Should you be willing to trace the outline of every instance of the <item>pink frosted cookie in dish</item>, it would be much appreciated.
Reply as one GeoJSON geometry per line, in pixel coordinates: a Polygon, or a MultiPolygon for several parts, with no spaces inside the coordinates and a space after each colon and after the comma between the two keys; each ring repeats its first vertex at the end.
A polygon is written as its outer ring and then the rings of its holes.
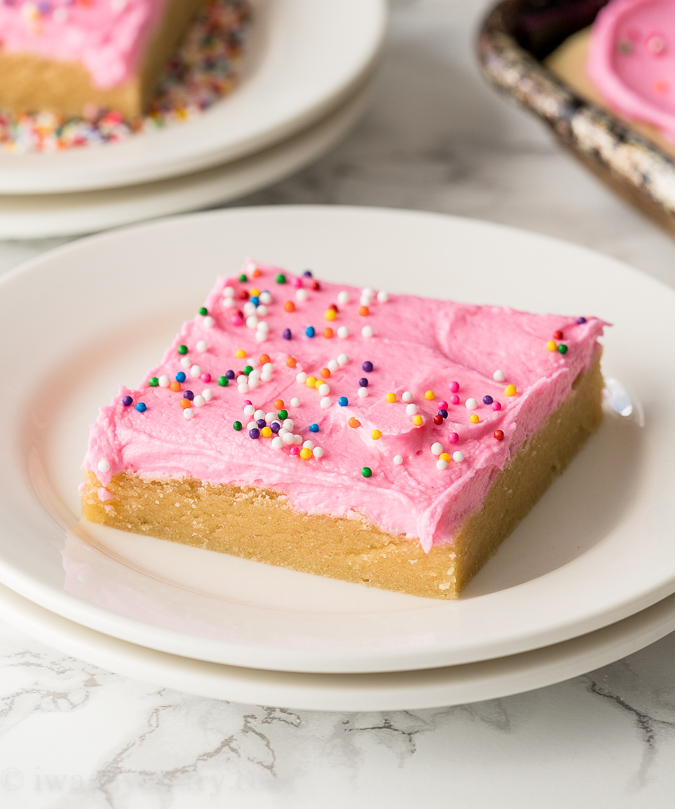
{"type": "Polygon", "coordinates": [[[187,26],[205,4],[205,0],[1,0],[0,5],[0,109],[18,112],[43,109],[67,115],[80,116],[89,104],[116,110],[129,119],[140,116],[169,57],[187,26]]]}
{"type": "Polygon", "coordinates": [[[605,323],[593,317],[537,315],[494,306],[477,306],[339,285],[249,261],[240,275],[219,279],[194,320],[185,323],[163,358],[136,389],[122,388],[93,424],[83,468],[82,505],[84,518],[123,529],[315,574],[433,598],[454,599],[521,520],[601,421],[600,337],[605,323]]]}

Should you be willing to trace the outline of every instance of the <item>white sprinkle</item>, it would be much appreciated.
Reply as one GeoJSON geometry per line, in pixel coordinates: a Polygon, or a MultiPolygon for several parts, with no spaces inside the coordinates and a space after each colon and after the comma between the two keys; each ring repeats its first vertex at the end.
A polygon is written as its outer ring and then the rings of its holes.
{"type": "Polygon", "coordinates": [[[289,446],[294,444],[294,436],[291,432],[288,432],[284,433],[282,438],[284,445],[289,446]]]}
{"type": "Polygon", "coordinates": [[[259,321],[257,326],[257,330],[262,331],[268,332],[270,327],[267,321],[259,321]]]}
{"type": "Polygon", "coordinates": [[[270,425],[271,427],[271,422],[275,420],[276,420],[277,417],[275,412],[269,412],[264,415],[264,417],[269,427],[270,425]]]}
{"type": "Polygon", "coordinates": [[[257,310],[255,305],[249,301],[248,301],[243,305],[242,310],[243,314],[247,316],[255,315],[257,310]]]}
{"type": "Polygon", "coordinates": [[[234,298],[225,298],[223,301],[223,307],[226,308],[234,308],[236,305],[234,298]]]}
{"type": "Polygon", "coordinates": [[[54,9],[52,16],[53,20],[57,23],[61,24],[67,21],[69,17],[69,10],[63,7],[58,8],[54,9]]]}
{"type": "Polygon", "coordinates": [[[413,400],[413,395],[410,391],[405,391],[401,396],[402,401],[408,403],[412,402],[413,400]]]}
{"type": "Polygon", "coordinates": [[[267,311],[267,306],[263,305],[265,304],[260,304],[257,308],[256,313],[257,311],[257,315],[261,317],[267,315],[268,309],[267,311]]]}
{"type": "Polygon", "coordinates": [[[337,360],[330,360],[327,365],[328,369],[332,372],[334,372],[338,370],[340,366],[337,360]]]}
{"type": "Polygon", "coordinates": [[[300,434],[296,434],[295,436],[294,434],[294,444],[297,446],[301,446],[303,442],[303,438],[300,434]]]}
{"type": "Polygon", "coordinates": [[[98,466],[98,470],[103,473],[107,473],[110,469],[110,464],[108,460],[104,459],[103,459],[99,461],[98,466]]]}
{"type": "Polygon", "coordinates": [[[303,444],[303,448],[306,448],[312,450],[314,449],[314,442],[310,440],[306,440],[303,444]]]}
{"type": "Polygon", "coordinates": [[[265,418],[265,412],[261,409],[256,409],[258,410],[254,410],[253,414],[255,419],[257,420],[263,418],[265,418]]]}
{"type": "Polygon", "coordinates": [[[346,305],[350,300],[350,295],[348,291],[344,290],[339,292],[337,298],[337,303],[342,306],[346,305]]]}
{"type": "Polygon", "coordinates": [[[505,380],[505,376],[502,370],[496,370],[493,374],[493,379],[498,382],[502,382],[505,380]]]}
{"type": "Polygon", "coordinates": [[[272,440],[271,445],[272,443],[272,448],[277,449],[279,449],[283,447],[284,443],[282,438],[277,435],[272,440]]]}
{"type": "Polygon", "coordinates": [[[261,381],[264,382],[268,382],[271,380],[272,376],[270,372],[263,371],[261,375],[261,381]]]}
{"type": "Polygon", "coordinates": [[[235,293],[235,291],[234,287],[230,286],[226,286],[223,290],[223,297],[233,297],[235,293]]]}
{"type": "Polygon", "coordinates": [[[418,409],[417,405],[411,403],[406,406],[406,414],[409,415],[413,416],[417,414],[418,413],[418,409]]]}
{"type": "Polygon", "coordinates": [[[246,326],[252,329],[256,328],[258,324],[258,320],[257,316],[252,314],[247,317],[245,323],[246,321],[246,326]]]}
{"type": "Polygon", "coordinates": [[[211,388],[206,388],[202,391],[202,395],[205,401],[211,401],[213,397],[213,392],[211,388]]]}
{"type": "Polygon", "coordinates": [[[215,325],[215,321],[213,317],[211,316],[205,316],[203,319],[203,325],[207,328],[211,328],[215,325]]]}
{"type": "Polygon", "coordinates": [[[454,461],[458,463],[463,461],[464,459],[464,454],[460,451],[455,451],[452,456],[454,461]]]}
{"type": "Polygon", "coordinates": [[[369,338],[373,337],[374,332],[372,327],[367,325],[362,327],[361,333],[364,338],[369,338]]]}
{"type": "Polygon", "coordinates": [[[292,407],[299,407],[301,403],[299,398],[295,397],[293,397],[290,403],[292,407]]]}
{"type": "Polygon", "coordinates": [[[167,375],[164,375],[160,376],[158,381],[160,387],[168,387],[170,384],[170,379],[167,375]]]}
{"type": "Polygon", "coordinates": [[[347,354],[341,353],[343,354],[338,355],[337,360],[340,366],[344,366],[350,362],[350,359],[347,354]]]}
{"type": "Polygon", "coordinates": [[[436,468],[439,470],[445,470],[448,466],[448,462],[443,459],[439,459],[436,463],[436,468]]]}
{"type": "Polygon", "coordinates": [[[313,456],[318,459],[319,459],[324,456],[324,452],[323,448],[319,447],[315,447],[313,450],[313,456]]]}
{"type": "Polygon", "coordinates": [[[259,386],[260,382],[260,380],[256,377],[249,378],[247,384],[249,388],[249,389],[253,389],[259,386]]]}
{"type": "Polygon", "coordinates": [[[328,396],[324,396],[320,401],[320,406],[322,409],[326,409],[331,406],[332,402],[331,398],[328,396]]]}
{"type": "Polygon", "coordinates": [[[432,444],[431,449],[432,454],[439,456],[443,451],[443,445],[439,442],[434,442],[436,443],[432,444]]]}
{"type": "Polygon", "coordinates": [[[403,462],[403,457],[400,455],[395,455],[393,459],[393,463],[396,465],[401,465],[403,462]]]}
{"type": "Polygon", "coordinates": [[[247,416],[253,416],[255,412],[255,408],[254,406],[249,404],[244,406],[244,414],[247,416]]]}
{"type": "Polygon", "coordinates": [[[296,300],[302,302],[307,300],[308,294],[307,290],[306,290],[302,288],[296,290],[296,300]]]}
{"type": "Polygon", "coordinates": [[[181,367],[185,368],[189,368],[192,364],[192,360],[187,356],[183,356],[182,358],[181,356],[180,363],[181,367]]]}
{"type": "Polygon", "coordinates": [[[307,378],[307,374],[304,372],[299,372],[296,376],[296,382],[303,384],[305,383],[307,378]]]}
{"type": "Polygon", "coordinates": [[[208,345],[205,340],[201,340],[197,342],[196,346],[196,350],[200,352],[204,352],[208,349],[208,345]]]}
{"type": "Polygon", "coordinates": [[[272,372],[274,367],[272,363],[271,362],[267,362],[262,365],[262,371],[271,373],[272,372]]]}
{"type": "Polygon", "coordinates": [[[367,305],[371,303],[373,298],[375,294],[374,289],[367,287],[361,291],[360,301],[362,305],[367,305]]]}
{"type": "Polygon", "coordinates": [[[358,391],[358,395],[360,398],[364,398],[368,396],[369,392],[367,387],[359,387],[358,391]]]}
{"type": "Polygon", "coordinates": [[[330,392],[331,390],[330,386],[326,383],[324,383],[319,386],[318,390],[319,394],[323,396],[327,396],[330,392]]]}
{"type": "MultiPolygon", "coordinates": [[[[238,382],[238,392],[240,393],[244,393],[248,392],[249,388],[248,382],[244,381],[242,382],[238,382]]],[[[244,377],[240,377],[239,379],[244,379],[244,377]]]]}
{"type": "Polygon", "coordinates": [[[184,418],[188,420],[192,418],[194,414],[192,407],[188,408],[185,408],[183,411],[184,418]]]}
{"type": "Polygon", "coordinates": [[[255,338],[258,343],[260,343],[264,342],[268,339],[268,335],[267,331],[265,331],[257,330],[255,334],[255,338]]]}
{"type": "Polygon", "coordinates": [[[476,399],[474,398],[468,398],[466,401],[466,408],[470,410],[474,410],[477,408],[478,404],[476,399]]]}
{"type": "Polygon", "coordinates": [[[337,330],[337,335],[338,337],[343,339],[348,337],[349,335],[349,330],[347,326],[340,326],[337,330]]]}
{"type": "Polygon", "coordinates": [[[254,379],[259,379],[261,375],[260,371],[257,369],[253,369],[249,374],[248,376],[249,380],[253,378],[254,379]]]}
{"type": "Polygon", "coordinates": [[[292,418],[288,418],[283,421],[283,427],[284,429],[292,431],[294,427],[294,422],[292,418]]]}
{"type": "Polygon", "coordinates": [[[196,395],[193,400],[193,406],[196,407],[202,407],[205,403],[206,401],[202,395],[196,395]]]}
{"type": "Polygon", "coordinates": [[[380,290],[377,294],[377,298],[378,302],[383,303],[384,303],[388,302],[389,298],[389,294],[384,290],[380,290]]]}
{"type": "Polygon", "coordinates": [[[272,298],[271,294],[267,291],[264,291],[259,295],[261,303],[265,305],[270,305],[268,304],[272,303],[272,298]]]}
{"type": "Polygon", "coordinates": [[[250,430],[256,428],[257,428],[257,424],[253,421],[252,421],[247,424],[247,428],[245,429],[250,430]]]}
{"type": "Polygon", "coordinates": [[[193,378],[197,378],[201,376],[202,372],[202,370],[200,366],[195,364],[191,366],[190,371],[190,376],[193,378]]]}

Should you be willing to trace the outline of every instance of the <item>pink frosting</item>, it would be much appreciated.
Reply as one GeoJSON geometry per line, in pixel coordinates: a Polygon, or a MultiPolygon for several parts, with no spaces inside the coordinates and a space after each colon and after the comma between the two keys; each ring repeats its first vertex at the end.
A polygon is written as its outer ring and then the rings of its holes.
{"type": "Polygon", "coordinates": [[[149,38],[162,16],[168,0],[30,0],[0,0],[0,45],[6,53],[31,53],[55,60],[81,62],[90,72],[93,84],[103,89],[109,89],[130,79],[137,69],[149,38]]]}
{"type": "Polygon", "coordinates": [[[675,4],[670,0],[615,0],[601,10],[593,26],[586,71],[589,77],[606,100],[619,111],[632,118],[655,125],[670,139],[675,140],[675,4]]]}
{"type": "Polygon", "coordinates": [[[205,304],[209,314],[186,323],[159,365],[151,370],[137,390],[122,389],[92,427],[84,468],[94,472],[105,487],[116,472],[127,471],[149,478],[194,478],[215,484],[233,483],[273,489],[286,495],[291,505],[301,512],[367,520],[392,535],[419,538],[425,550],[451,540],[455,531],[481,504],[493,480],[515,451],[570,394],[575,378],[595,361],[604,324],[599,319],[529,314],[506,308],[470,305],[403,295],[375,296],[368,305],[369,315],[360,315],[362,289],[320,282],[320,289],[311,289],[312,279],[302,277],[281,285],[274,280],[279,268],[257,265],[260,276],[241,284],[236,278],[219,279],[205,304]],[[325,450],[323,457],[303,460],[286,447],[274,449],[271,438],[250,439],[243,407],[247,400],[266,413],[273,411],[281,398],[294,424],[291,432],[325,450]],[[232,325],[243,302],[238,293],[256,287],[270,292],[272,298],[262,319],[270,326],[265,342],[258,342],[255,324],[232,325]],[[242,393],[235,382],[221,388],[216,381],[229,370],[243,370],[247,364],[260,371],[260,354],[268,354],[274,369],[270,380],[242,393]],[[213,391],[213,399],[191,409],[194,417],[186,419],[180,404],[184,394],[147,383],[166,374],[172,381],[180,371],[188,375],[181,388],[200,396],[206,387],[213,391]],[[351,359],[328,377],[330,406],[321,407],[322,394],[296,379],[300,371],[316,377],[343,352],[351,359]],[[401,394],[411,392],[424,425],[416,427],[401,394]],[[431,446],[438,442],[451,459],[446,469],[439,469],[431,446]],[[180,363],[179,345],[186,345],[195,376],[180,363]],[[448,418],[434,424],[440,403],[447,404],[448,418]],[[235,289],[235,305],[226,306],[224,288],[235,289]],[[368,397],[358,397],[361,378],[368,379],[368,397]],[[566,354],[547,348],[549,341],[569,347],[566,354]],[[324,318],[331,304],[338,304],[335,321],[324,318]],[[516,385],[516,396],[505,396],[506,385],[516,385]],[[347,326],[348,337],[337,337],[337,328],[347,326]],[[315,326],[316,337],[305,336],[306,326],[315,326]],[[284,302],[294,301],[295,311],[285,312],[284,302]],[[246,350],[246,359],[234,359],[237,349],[246,350]],[[348,292],[351,300],[341,305],[340,293],[348,292]],[[336,333],[332,339],[322,335],[327,326],[336,333]],[[361,467],[370,467],[373,476],[364,478],[361,467]],[[465,404],[472,397],[478,405],[471,411],[465,404]],[[364,325],[373,328],[371,337],[362,335],[364,325]],[[396,393],[397,402],[386,402],[388,392],[396,393]],[[130,407],[121,403],[125,395],[134,398],[130,407]],[[290,341],[281,336],[287,327],[293,332],[290,341]],[[213,383],[202,382],[202,373],[210,373],[213,383]],[[463,452],[464,461],[452,460],[456,451],[463,452]],[[372,362],[373,371],[363,371],[363,362],[372,362]],[[504,381],[494,381],[495,371],[503,372],[504,381]],[[293,369],[286,364],[291,355],[298,364],[293,369]],[[349,418],[356,418],[361,426],[349,427],[349,418]],[[146,404],[145,413],[135,409],[138,402],[146,404]],[[241,432],[233,430],[235,420],[243,424],[241,432]],[[338,404],[339,396],[348,398],[348,406],[338,404]],[[373,429],[382,432],[379,440],[371,437],[373,429]],[[504,432],[502,441],[493,437],[496,430],[504,432]],[[310,424],[319,424],[319,432],[310,432],[310,424]],[[196,348],[204,340],[206,351],[196,348]],[[295,396],[301,405],[290,405],[295,396]]]}

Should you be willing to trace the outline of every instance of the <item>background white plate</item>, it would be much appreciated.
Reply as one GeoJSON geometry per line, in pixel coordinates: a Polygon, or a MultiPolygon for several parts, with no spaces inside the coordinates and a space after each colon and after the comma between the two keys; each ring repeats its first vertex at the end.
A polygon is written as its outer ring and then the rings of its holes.
{"type": "Polygon", "coordinates": [[[337,711],[412,710],[462,704],[507,696],[553,684],[611,663],[669,634],[675,626],[675,595],[639,613],[605,628],[565,642],[522,654],[476,663],[416,671],[366,674],[308,674],[250,669],[201,661],[144,648],[94,631],[60,617],[0,586],[0,606],[4,620],[41,641],[66,653],[120,674],[200,696],[287,708],[337,711]]]}
{"type": "Polygon", "coordinates": [[[414,669],[478,661],[522,652],[578,636],[633,614],[675,592],[675,553],[672,542],[675,434],[671,427],[675,380],[664,352],[672,343],[675,292],[613,260],[574,246],[494,225],[427,214],[362,209],[297,207],[233,210],[171,220],[84,240],[40,257],[0,282],[0,381],[5,391],[0,439],[0,582],[70,620],[140,645],[209,661],[271,669],[324,672],[363,672],[414,669]],[[605,371],[623,383],[644,408],[644,428],[637,419],[610,418],[456,603],[437,602],[364,588],[78,523],[78,467],[87,442],[88,424],[122,381],[134,384],[157,358],[183,318],[195,311],[218,273],[234,271],[245,254],[286,266],[292,271],[312,267],[319,277],[541,311],[597,314],[616,324],[606,335],[605,371]]]}
{"type": "Polygon", "coordinates": [[[62,193],[132,185],[185,174],[248,155],[302,130],[326,115],[348,97],[373,65],[382,43],[386,19],[386,0],[341,0],[337,2],[317,2],[313,0],[254,0],[254,22],[247,40],[241,83],[236,90],[203,114],[182,124],[133,137],[121,143],[52,153],[13,155],[0,150],[0,194],[62,193]]]}
{"type": "Polygon", "coordinates": [[[356,94],[325,118],[290,138],[249,156],[195,173],[143,185],[67,194],[0,196],[0,238],[7,239],[67,236],[88,233],[226,202],[275,182],[309,164],[340,141],[356,123],[367,107],[372,88],[370,81],[356,94]]]}

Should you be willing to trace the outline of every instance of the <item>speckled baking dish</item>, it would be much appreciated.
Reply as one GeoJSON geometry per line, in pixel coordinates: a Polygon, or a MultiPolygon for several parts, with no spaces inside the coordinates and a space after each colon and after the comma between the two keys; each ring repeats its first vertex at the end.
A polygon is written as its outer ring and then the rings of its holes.
{"type": "Polygon", "coordinates": [[[562,143],[580,160],[615,191],[675,235],[675,159],[656,143],[610,112],[583,98],[549,70],[543,62],[567,38],[591,24],[607,0],[502,0],[484,19],[478,36],[477,51],[483,72],[494,85],[507,92],[546,123],[562,143]]]}

